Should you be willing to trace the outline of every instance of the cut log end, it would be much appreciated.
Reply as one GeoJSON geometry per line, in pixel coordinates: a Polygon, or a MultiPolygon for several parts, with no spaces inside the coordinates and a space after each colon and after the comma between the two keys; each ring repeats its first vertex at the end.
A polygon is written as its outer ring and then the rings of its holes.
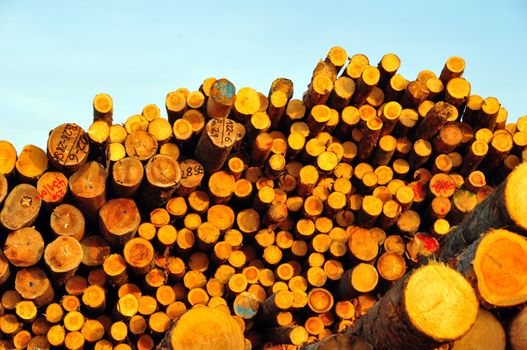
{"type": "Polygon", "coordinates": [[[484,309],[480,308],[476,322],[467,334],[466,334],[460,339],[453,343],[452,350],[490,349],[499,350],[504,350],[506,346],[506,336],[503,327],[491,312],[484,309]]]}
{"type": "Polygon", "coordinates": [[[48,266],[52,272],[61,273],[68,272],[77,268],[82,261],[83,253],[80,243],[73,237],[62,236],[47,245],[44,254],[44,258],[48,266]]]}
{"type": "Polygon", "coordinates": [[[0,174],[4,175],[8,175],[12,173],[15,167],[16,162],[17,158],[17,153],[15,147],[8,141],[2,140],[0,143],[0,174]]]}
{"type": "Polygon", "coordinates": [[[527,230],[527,203],[525,200],[527,193],[527,163],[523,163],[514,170],[510,176],[507,182],[504,195],[506,207],[514,223],[523,230],[527,230]]]}
{"type": "Polygon", "coordinates": [[[524,306],[522,310],[516,315],[510,325],[509,330],[509,337],[511,348],[514,350],[519,350],[527,348],[527,307],[524,306]]]}
{"type": "Polygon", "coordinates": [[[478,291],[482,298],[488,303],[492,305],[504,307],[517,305],[527,301],[527,241],[521,236],[504,229],[498,229],[487,233],[482,239],[477,250],[473,265],[478,281],[478,291]]]}
{"type": "Polygon", "coordinates": [[[109,201],[103,206],[99,212],[99,215],[101,226],[104,235],[108,242],[116,246],[125,242],[133,236],[139,227],[141,218],[139,211],[135,203],[132,199],[122,198],[117,198],[109,201]]]}
{"type": "Polygon", "coordinates": [[[54,234],[58,236],[70,236],[80,241],[84,237],[85,229],[85,219],[81,212],[75,206],[68,204],[62,204],[55,208],[52,213],[50,219],[50,226],[54,234]]]}
{"type": "Polygon", "coordinates": [[[415,271],[408,279],[404,294],[404,302],[410,322],[421,332],[439,342],[443,342],[459,338],[467,332],[475,322],[478,312],[478,303],[474,291],[461,275],[455,271],[439,264],[429,264],[415,271]]]}
{"type": "Polygon", "coordinates": [[[148,241],[142,238],[137,237],[130,240],[125,244],[123,252],[124,257],[126,261],[135,271],[144,273],[148,272],[154,258],[155,253],[152,244],[148,241]]]}
{"type": "MultiPolygon", "coordinates": [[[[44,172],[48,167],[48,159],[45,152],[40,148],[34,145],[25,145],[22,151],[19,155],[15,165],[17,173],[20,179],[24,182],[29,182],[34,183],[37,178],[44,173],[44,172]]],[[[9,159],[6,160],[9,162],[9,159]]]]}
{"type": "MultiPolygon", "coordinates": [[[[44,252],[44,241],[40,233],[34,227],[26,227],[10,233],[7,237],[4,247],[4,254],[11,264],[18,267],[27,267],[35,265],[41,258],[44,252]]],[[[3,276],[2,271],[0,271],[0,276],[3,276]]]]}
{"type": "Polygon", "coordinates": [[[222,350],[226,349],[235,350],[245,350],[245,344],[244,337],[240,328],[234,319],[226,313],[218,309],[206,307],[194,308],[182,315],[173,328],[170,333],[170,343],[173,349],[187,350],[194,349],[222,350]]]}
{"type": "Polygon", "coordinates": [[[38,215],[42,201],[35,187],[27,184],[21,184],[12,189],[6,199],[3,207],[0,213],[0,223],[7,229],[13,231],[32,225],[38,215]]]}

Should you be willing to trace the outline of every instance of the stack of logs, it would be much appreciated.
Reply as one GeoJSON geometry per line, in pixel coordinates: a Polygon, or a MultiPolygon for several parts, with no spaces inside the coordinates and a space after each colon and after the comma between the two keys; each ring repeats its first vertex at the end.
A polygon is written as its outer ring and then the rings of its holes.
{"type": "Polygon", "coordinates": [[[496,98],[472,95],[470,83],[462,77],[466,65],[462,57],[449,57],[439,75],[424,69],[411,82],[399,74],[400,58],[388,53],[374,66],[362,53],[350,57],[341,47],[333,47],[325,59],[317,64],[303,99],[293,99],[293,83],[284,77],[274,80],[267,95],[245,86],[237,91],[228,79],[207,78],[196,92],[181,88],[166,95],[166,119],[153,103],[121,124],[113,124],[113,102],[109,94],[97,94],[93,101],[94,120],[87,130],[74,123],[61,124],[50,132],[46,150],[29,144],[18,154],[9,141],[0,141],[0,216],[2,249],[0,253],[0,348],[5,349],[169,349],[434,349],[439,348],[470,349],[527,349],[527,164],[519,164],[527,158],[527,116],[507,125],[507,112],[496,98]]]}

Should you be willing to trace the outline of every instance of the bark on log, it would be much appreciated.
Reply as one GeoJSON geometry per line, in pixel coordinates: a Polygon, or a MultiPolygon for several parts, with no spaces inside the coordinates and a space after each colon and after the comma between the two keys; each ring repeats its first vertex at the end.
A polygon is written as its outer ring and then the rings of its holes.
{"type": "Polygon", "coordinates": [[[213,82],[210,88],[208,99],[207,98],[206,110],[209,117],[214,119],[223,118],[227,117],[235,101],[235,95],[236,91],[234,85],[228,80],[223,78],[217,80],[213,82]]]}
{"type": "Polygon", "coordinates": [[[474,292],[471,287],[459,273],[441,264],[431,263],[408,274],[391,288],[367,314],[358,320],[351,330],[346,333],[356,335],[371,343],[375,349],[433,349],[443,344],[459,338],[469,331],[476,320],[478,309],[478,303],[474,292]]]}
{"type": "Polygon", "coordinates": [[[6,282],[9,278],[11,273],[10,268],[9,262],[5,255],[4,255],[3,251],[0,251],[0,286],[6,282]]]}
{"type": "Polygon", "coordinates": [[[446,123],[452,116],[455,112],[454,106],[448,103],[444,102],[438,102],[427,114],[425,119],[423,119],[417,128],[415,136],[416,139],[423,139],[427,140],[432,138],[446,123]]]}
{"type": "Polygon", "coordinates": [[[79,125],[72,123],[66,123],[57,127],[50,133],[47,145],[47,153],[52,167],[68,175],[72,174],[80,168],[87,161],[90,150],[89,139],[87,134],[79,125]]]}
{"type": "Polygon", "coordinates": [[[204,168],[207,173],[212,173],[221,169],[229,154],[236,140],[236,134],[235,125],[233,121],[224,117],[223,119],[212,119],[207,122],[205,129],[202,133],[195,150],[195,156],[198,161],[203,164],[204,168]]]}
{"type": "Polygon", "coordinates": [[[143,205],[147,208],[155,208],[166,204],[178,186],[182,176],[179,163],[170,156],[158,154],[150,159],[150,160],[145,167],[145,180],[142,185],[139,197],[143,205]]]}
{"type": "Polygon", "coordinates": [[[106,122],[110,126],[112,125],[113,109],[113,103],[112,99],[109,94],[104,93],[100,93],[94,96],[93,103],[93,114],[94,120],[102,120],[106,122]]]}
{"type": "Polygon", "coordinates": [[[524,277],[527,270],[527,242],[524,237],[504,229],[495,229],[485,233],[483,237],[474,242],[459,255],[450,261],[450,264],[466,277],[469,282],[473,285],[477,295],[480,299],[482,304],[491,307],[510,307],[522,304],[527,301],[527,282],[524,277]],[[496,261],[501,262],[496,265],[496,261]]]}
{"type": "Polygon", "coordinates": [[[506,346],[506,336],[503,327],[493,314],[486,309],[480,308],[477,319],[475,323],[468,333],[467,333],[460,339],[454,342],[451,346],[451,350],[491,349],[500,350],[505,350],[506,346]]]}
{"type": "Polygon", "coordinates": [[[139,226],[141,218],[136,204],[132,199],[122,198],[109,200],[99,211],[100,224],[100,228],[107,242],[114,247],[118,247],[121,246],[132,238],[135,234],[139,226]]]}
{"type": "Polygon", "coordinates": [[[509,327],[508,332],[508,336],[512,350],[519,350],[527,348],[527,306],[524,306],[521,311],[516,314],[509,327]]]}
{"type": "Polygon", "coordinates": [[[109,245],[103,237],[98,235],[92,235],[85,238],[80,242],[83,252],[83,256],[82,263],[87,266],[97,266],[102,265],[106,257],[110,255],[111,250],[109,245]]]}
{"type": "Polygon", "coordinates": [[[92,161],[85,164],[76,172],[69,177],[69,189],[76,200],[79,208],[87,218],[92,219],[96,218],[97,212],[104,204],[106,200],[106,181],[107,173],[101,164],[94,161],[92,161]]]}
{"type": "Polygon", "coordinates": [[[527,163],[522,163],[509,176],[509,177],[496,188],[493,193],[475,208],[471,213],[466,216],[465,220],[451,230],[442,243],[441,247],[436,256],[440,261],[447,261],[456,255],[468,245],[475,241],[484,233],[493,228],[505,227],[519,234],[525,236],[527,231],[527,209],[523,194],[527,185],[527,163]]]}

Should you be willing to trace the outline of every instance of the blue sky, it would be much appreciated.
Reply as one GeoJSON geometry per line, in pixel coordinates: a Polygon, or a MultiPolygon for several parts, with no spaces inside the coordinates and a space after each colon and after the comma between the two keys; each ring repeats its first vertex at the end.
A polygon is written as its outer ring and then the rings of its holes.
{"type": "Polygon", "coordinates": [[[527,113],[527,66],[524,62],[527,55],[527,2],[517,1],[381,1],[340,2],[310,1],[268,1],[251,4],[247,1],[218,2],[134,1],[34,1],[0,0],[0,139],[9,139],[20,151],[25,144],[32,143],[44,148],[49,130],[63,122],[76,122],[87,129],[92,120],[92,98],[98,92],[108,92],[114,99],[114,120],[121,123],[130,115],[140,113],[144,105],[156,102],[163,110],[166,93],[182,86],[195,91],[204,79],[211,76],[229,78],[238,88],[250,86],[266,94],[273,79],[282,76],[292,79],[295,84],[295,97],[301,97],[317,60],[323,58],[331,46],[342,45],[350,54],[365,53],[375,65],[385,53],[395,52],[402,60],[400,73],[412,81],[421,69],[430,69],[439,73],[448,56],[459,55],[467,61],[465,76],[471,83],[473,92],[484,97],[495,95],[508,110],[512,121],[527,113]]]}

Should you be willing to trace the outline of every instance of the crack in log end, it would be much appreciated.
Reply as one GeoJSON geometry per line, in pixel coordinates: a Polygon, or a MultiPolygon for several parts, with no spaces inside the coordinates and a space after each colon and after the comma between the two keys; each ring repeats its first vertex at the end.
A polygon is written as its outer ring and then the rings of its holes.
{"type": "Polygon", "coordinates": [[[20,201],[20,203],[22,206],[27,208],[31,206],[33,201],[32,197],[27,196],[23,196],[20,201]]]}

